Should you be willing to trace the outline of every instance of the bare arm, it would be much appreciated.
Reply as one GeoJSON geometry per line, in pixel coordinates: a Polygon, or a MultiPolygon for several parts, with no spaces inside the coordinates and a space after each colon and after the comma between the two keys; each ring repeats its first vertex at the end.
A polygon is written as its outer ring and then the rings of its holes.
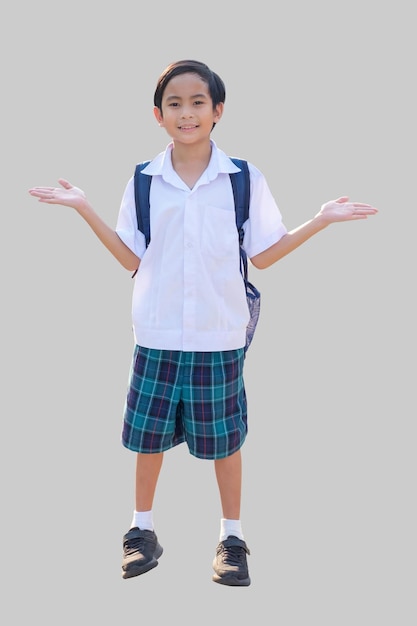
{"type": "Polygon", "coordinates": [[[127,247],[114,230],[109,227],[93,209],[82,190],[72,185],[65,179],[58,179],[62,188],[44,187],[36,187],[29,190],[30,195],[38,198],[40,202],[51,204],[58,204],[74,208],[87,223],[103,244],[121,264],[125,268],[131,271],[137,270],[141,260],[127,247]]]}
{"type": "Polygon", "coordinates": [[[349,197],[341,197],[336,200],[325,203],[315,217],[284,235],[279,241],[266,250],[251,258],[252,264],[259,269],[265,269],[285,256],[297,248],[309,239],[332,223],[346,221],[361,220],[377,213],[377,209],[368,204],[353,202],[349,202],[349,197]]]}

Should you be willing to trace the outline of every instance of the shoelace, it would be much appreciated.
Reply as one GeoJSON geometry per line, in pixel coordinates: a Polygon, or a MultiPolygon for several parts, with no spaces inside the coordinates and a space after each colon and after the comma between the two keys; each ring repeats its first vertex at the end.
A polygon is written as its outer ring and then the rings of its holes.
{"type": "Polygon", "coordinates": [[[245,552],[244,548],[237,546],[223,546],[222,551],[222,558],[224,562],[231,565],[235,565],[239,566],[244,562],[244,558],[245,552]]]}
{"type": "Polygon", "coordinates": [[[140,537],[138,538],[133,538],[126,541],[124,545],[124,550],[126,555],[128,555],[132,554],[136,552],[140,552],[142,553],[144,548],[145,542],[144,538],[140,537]]]}

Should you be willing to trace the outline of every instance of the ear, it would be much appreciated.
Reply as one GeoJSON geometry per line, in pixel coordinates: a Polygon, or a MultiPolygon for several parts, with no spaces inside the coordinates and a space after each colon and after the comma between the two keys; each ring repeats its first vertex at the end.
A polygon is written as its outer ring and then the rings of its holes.
{"type": "Polygon", "coordinates": [[[160,109],[159,108],[155,106],[153,110],[154,115],[159,125],[160,126],[164,126],[162,113],[160,109]]]}
{"type": "Polygon", "coordinates": [[[214,123],[218,123],[220,120],[222,116],[224,109],[224,103],[218,103],[215,108],[214,110],[214,114],[213,119],[214,123]]]}

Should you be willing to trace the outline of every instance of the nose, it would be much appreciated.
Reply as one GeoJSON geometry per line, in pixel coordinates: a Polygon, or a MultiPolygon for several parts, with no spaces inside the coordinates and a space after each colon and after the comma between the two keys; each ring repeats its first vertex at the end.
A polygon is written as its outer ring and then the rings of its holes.
{"type": "Polygon", "coordinates": [[[182,106],[181,117],[186,118],[191,117],[192,115],[192,108],[187,105],[182,106]]]}

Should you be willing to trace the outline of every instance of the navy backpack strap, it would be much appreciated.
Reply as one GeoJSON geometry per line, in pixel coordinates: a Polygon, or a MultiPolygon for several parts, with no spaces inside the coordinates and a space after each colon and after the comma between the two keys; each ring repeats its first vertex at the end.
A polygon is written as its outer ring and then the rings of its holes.
{"type": "Polygon", "coordinates": [[[136,165],[134,179],[135,200],[138,229],[145,235],[146,245],[147,247],[149,245],[150,237],[150,209],[149,198],[152,176],[148,175],[141,175],[141,171],[148,165],[150,161],[145,161],[136,165]]]}
{"type": "Polygon", "coordinates": [[[249,216],[250,192],[250,178],[248,165],[247,161],[236,158],[231,158],[234,164],[241,169],[239,172],[231,173],[230,178],[232,186],[235,204],[236,219],[236,223],[239,234],[240,252],[243,274],[246,281],[248,274],[247,256],[242,246],[244,233],[242,226],[249,216]]]}
{"type": "Polygon", "coordinates": [[[235,203],[236,217],[236,222],[239,233],[243,224],[249,218],[250,186],[250,180],[248,164],[245,160],[234,158],[230,158],[233,162],[241,171],[230,174],[235,203]]]}

